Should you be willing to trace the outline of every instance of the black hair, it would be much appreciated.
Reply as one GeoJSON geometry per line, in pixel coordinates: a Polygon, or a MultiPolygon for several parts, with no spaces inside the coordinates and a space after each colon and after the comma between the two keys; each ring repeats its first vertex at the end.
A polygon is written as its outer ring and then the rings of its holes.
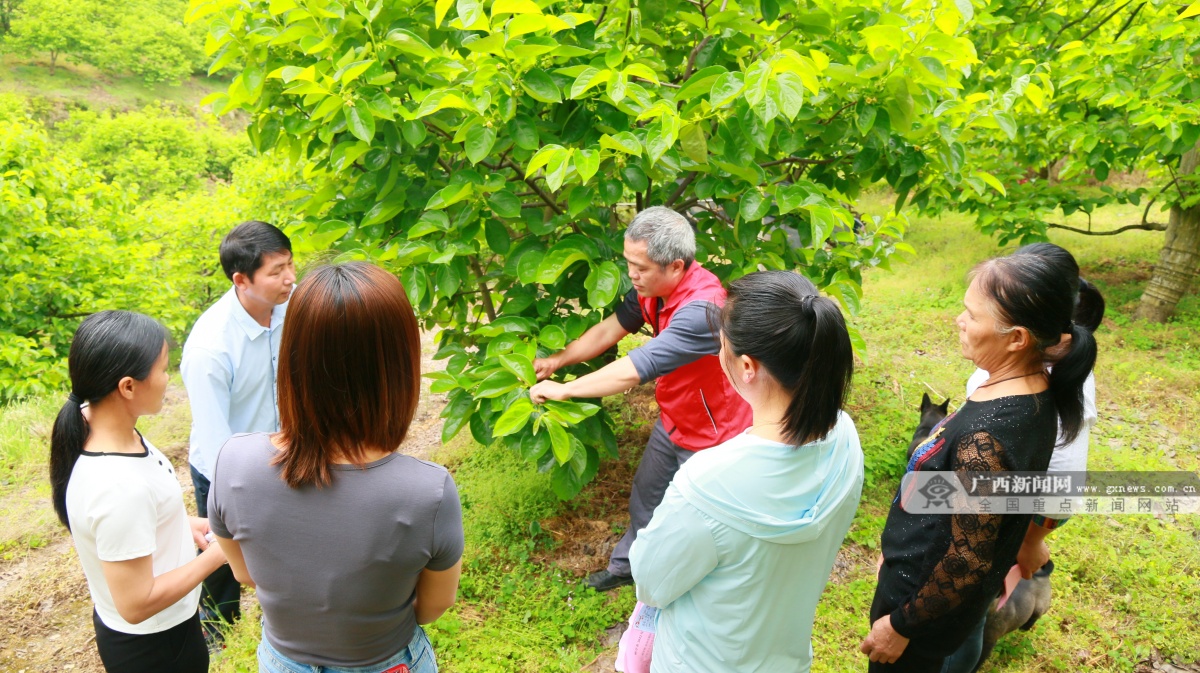
{"type": "Polygon", "coordinates": [[[1075,293],[1076,299],[1072,317],[1073,321],[1093,333],[1101,324],[1106,305],[1104,298],[1096,287],[1080,277],[1080,269],[1074,257],[1070,252],[1058,245],[1043,242],[1022,246],[1013,255],[1034,255],[1044,258],[1054,267],[1056,272],[1063,274],[1068,280],[1075,293]]]}
{"type": "Polygon", "coordinates": [[[49,467],[53,506],[62,524],[70,529],[66,506],[66,492],[71,473],[88,440],[89,428],[82,410],[82,404],[98,402],[114,391],[123,378],[128,377],[141,381],[149,376],[168,338],[167,330],[155,320],[139,313],[110,310],[96,313],[86,318],[76,331],[69,351],[68,364],[72,390],[57,416],[52,430],[49,467]]]}
{"type": "Polygon", "coordinates": [[[998,322],[1009,328],[1022,327],[1030,332],[1039,353],[1061,342],[1062,334],[1069,333],[1072,337],[1067,353],[1055,361],[1049,376],[1049,386],[1062,426],[1062,433],[1065,443],[1073,441],[1083,425],[1083,385],[1095,364],[1097,348],[1093,335],[1088,329],[1073,320],[1077,287],[1068,274],[1064,274],[1059,263],[1043,255],[1022,253],[990,260],[979,265],[973,273],[979,289],[989,300],[998,322]]]}
{"type": "Polygon", "coordinates": [[[785,271],[763,271],[749,274],[731,283],[720,320],[720,326],[729,349],[735,357],[746,355],[760,362],[791,396],[783,422],[782,433],[798,445],[821,439],[836,425],[839,411],[844,405],[853,372],[853,354],[850,339],[842,313],[834,301],[820,296],[812,283],[800,275],[785,271]]]}
{"type": "Polygon", "coordinates": [[[262,266],[264,255],[286,251],[291,253],[291,241],[279,228],[266,222],[251,220],[238,225],[224,237],[220,245],[219,256],[223,271],[228,278],[232,281],[234,273],[242,273],[252,280],[255,272],[262,266]]]}

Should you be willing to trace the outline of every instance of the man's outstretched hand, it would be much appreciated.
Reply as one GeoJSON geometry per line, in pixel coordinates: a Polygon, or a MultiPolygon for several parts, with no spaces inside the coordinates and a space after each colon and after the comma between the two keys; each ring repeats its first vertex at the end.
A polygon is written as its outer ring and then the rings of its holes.
{"type": "Polygon", "coordinates": [[[536,358],[533,363],[537,380],[541,381],[552,375],[561,365],[556,357],[552,356],[544,358],[536,358]]]}
{"type": "Polygon", "coordinates": [[[535,404],[540,404],[548,400],[553,400],[562,401],[570,399],[566,385],[564,384],[552,381],[541,381],[530,388],[530,395],[531,401],[535,404]]]}

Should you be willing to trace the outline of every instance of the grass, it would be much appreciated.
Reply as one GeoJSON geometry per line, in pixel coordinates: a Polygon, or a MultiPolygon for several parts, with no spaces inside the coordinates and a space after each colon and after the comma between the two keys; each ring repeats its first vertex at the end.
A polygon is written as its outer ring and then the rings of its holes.
{"type": "Polygon", "coordinates": [[[168,101],[192,107],[210,93],[225,89],[229,82],[216,77],[195,76],[177,85],[162,83],[151,85],[134,76],[113,76],[102,73],[90,65],[65,62],[61,61],[52,76],[47,60],[7,54],[0,57],[0,91],[22,94],[36,101],[63,101],[78,107],[126,110],[139,109],[154,101],[168,101]]]}
{"type": "MultiPolygon", "coordinates": [[[[625,523],[622,496],[653,416],[647,388],[606,402],[617,417],[622,441],[622,458],[605,464],[599,477],[574,503],[559,503],[544,477],[501,449],[481,447],[462,437],[434,456],[453,470],[463,500],[467,547],[460,603],[428,630],[443,670],[452,673],[507,671],[578,671],[612,648],[606,643],[611,627],[625,621],[634,600],[629,587],[605,596],[579,590],[580,565],[569,564],[584,523],[610,527],[597,534],[611,539],[625,523]]],[[[814,633],[815,671],[862,671],[866,662],[856,649],[868,626],[866,615],[874,591],[873,564],[886,511],[900,475],[922,391],[961,402],[970,364],[959,357],[953,319],[960,309],[966,273],[974,262],[1005,252],[957,216],[916,220],[908,237],[920,256],[866,276],[864,307],[855,321],[867,340],[866,361],[857,368],[850,407],[867,455],[868,481],[861,506],[818,611],[814,633]]],[[[1200,516],[1079,516],[1049,537],[1055,562],[1053,606],[1032,631],[1012,634],[1002,640],[983,671],[1131,671],[1156,653],[1181,665],[1200,660],[1200,516]]],[[[1200,470],[1200,441],[1195,437],[1200,400],[1200,356],[1195,335],[1200,328],[1200,301],[1194,293],[1185,298],[1173,320],[1161,326],[1129,320],[1156,257],[1162,234],[1131,232],[1115,238],[1088,238],[1070,233],[1053,237],[1076,254],[1086,276],[1100,287],[1110,302],[1108,316],[1098,335],[1100,355],[1096,371],[1100,419],[1091,436],[1090,467],[1095,470],[1200,470]]],[[[29,548],[61,533],[47,517],[42,465],[49,423],[59,399],[11,405],[0,414],[0,511],[0,538],[29,548]],[[44,518],[14,538],[10,526],[44,518]]],[[[230,632],[228,650],[213,663],[213,671],[253,671],[260,624],[256,605],[230,632]]],[[[144,426],[150,440],[168,446],[186,441],[186,403],[144,426]]],[[[1096,227],[1115,226],[1141,214],[1114,208],[1095,215],[1096,227]]],[[[861,205],[868,214],[888,205],[879,196],[861,205]]],[[[588,563],[604,555],[593,550],[588,563]]]]}

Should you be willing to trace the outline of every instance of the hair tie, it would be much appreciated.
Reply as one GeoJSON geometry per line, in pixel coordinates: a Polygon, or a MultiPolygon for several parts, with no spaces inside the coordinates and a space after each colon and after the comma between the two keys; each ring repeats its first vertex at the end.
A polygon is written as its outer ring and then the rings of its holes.
{"type": "Polygon", "coordinates": [[[1068,320],[1065,325],[1062,331],[1064,333],[1072,333],[1074,323],[1073,320],[1068,320]]]}
{"type": "Polygon", "coordinates": [[[813,311],[813,302],[817,297],[817,295],[806,295],[801,299],[802,307],[811,312],[813,311]]]}
{"type": "Polygon", "coordinates": [[[67,401],[78,406],[83,404],[84,400],[82,400],[76,393],[72,392],[67,396],[67,401]]]}

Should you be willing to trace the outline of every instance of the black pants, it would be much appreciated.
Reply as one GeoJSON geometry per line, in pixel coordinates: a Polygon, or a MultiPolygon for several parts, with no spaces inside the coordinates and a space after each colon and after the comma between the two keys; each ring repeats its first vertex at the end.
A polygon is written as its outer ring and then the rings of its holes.
{"type": "MultiPolygon", "coordinates": [[[[225,622],[231,624],[240,617],[240,608],[241,586],[234,576],[230,565],[224,564],[205,579],[202,585],[201,602],[202,608],[216,611],[225,622]]],[[[196,499],[198,516],[206,518],[208,514],[207,509],[207,502],[210,484],[207,478],[189,465],[196,499]]]]}
{"type": "Polygon", "coordinates": [[[165,631],[151,634],[128,634],[111,629],[103,623],[94,610],[93,617],[97,646],[105,670],[109,673],[208,673],[209,655],[201,630],[198,614],[180,624],[165,631]]]}

